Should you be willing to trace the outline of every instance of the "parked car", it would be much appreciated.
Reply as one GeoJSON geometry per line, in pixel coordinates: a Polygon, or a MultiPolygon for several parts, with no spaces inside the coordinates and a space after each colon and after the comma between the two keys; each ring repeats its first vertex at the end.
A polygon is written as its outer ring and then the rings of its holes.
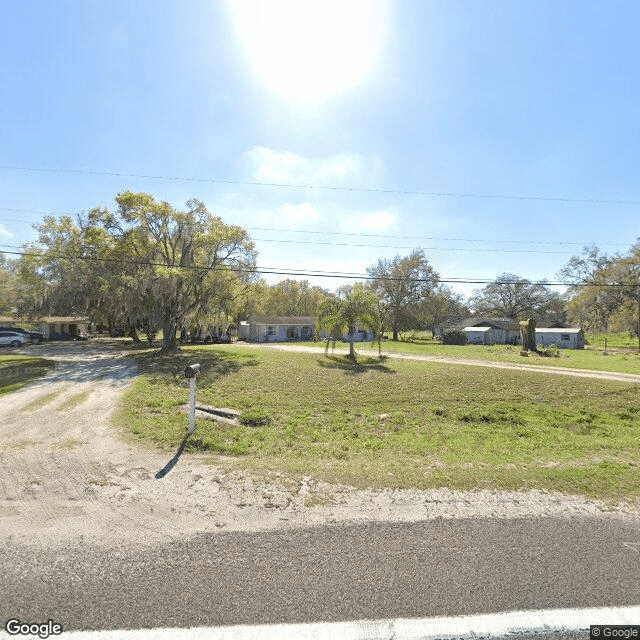
{"type": "Polygon", "coordinates": [[[23,335],[28,337],[30,341],[34,344],[38,344],[46,339],[46,335],[41,332],[30,330],[19,327],[0,327],[0,331],[4,331],[8,332],[19,333],[23,335]]]}
{"type": "Polygon", "coordinates": [[[10,331],[0,331],[0,345],[5,346],[23,346],[26,344],[30,343],[30,338],[22,333],[10,331]]]}

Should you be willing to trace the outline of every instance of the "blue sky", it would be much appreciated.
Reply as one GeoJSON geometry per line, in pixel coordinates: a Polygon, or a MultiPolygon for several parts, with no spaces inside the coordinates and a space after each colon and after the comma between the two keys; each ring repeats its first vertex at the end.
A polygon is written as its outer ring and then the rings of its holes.
{"type": "MultiPolygon", "coordinates": [[[[0,243],[18,245],[35,238],[29,223],[42,218],[37,212],[77,212],[99,206],[112,207],[116,193],[126,190],[145,191],[178,207],[195,196],[226,221],[249,228],[259,250],[259,264],[264,267],[360,273],[377,260],[423,247],[441,277],[491,279],[507,271],[535,280],[551,278],[584,243],[598,243],[607,253],[626,249],[640,234],[640,138],[639,4],[634,1],[586,2],[329,0],[316,3],[192,0],[182,2],[70,0],[5,4],[0,31],[0,243]],[[121,175],[165,176],[159,180],[121,175]],[[626,201],[608,205],[594,200],[626,201]]],[[[313,282],[333,288],[344,281],[309,278],[313,282]]],[[[468,294],[474,286],[458,285],[455,289],[468,294]]]]}

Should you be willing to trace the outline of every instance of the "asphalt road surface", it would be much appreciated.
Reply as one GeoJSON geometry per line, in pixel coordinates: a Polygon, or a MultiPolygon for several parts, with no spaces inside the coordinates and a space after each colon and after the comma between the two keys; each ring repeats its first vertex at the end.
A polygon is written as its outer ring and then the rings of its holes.
{"type": "Polygon", "coordinates": [[[640,530],[623,520],[583,517],[503,520],[483,519],[441,520],[413,523],[343,525],[254,533],[207,533],[169,544],[106,549],[82,544],[44,551],[7,542],[1,557],[3,619],[56,620],[67,630],[128,629],[356,620],[360,619],[415,618],[493,613],[503,611],[638,605],[640,601],[640,530]]]}

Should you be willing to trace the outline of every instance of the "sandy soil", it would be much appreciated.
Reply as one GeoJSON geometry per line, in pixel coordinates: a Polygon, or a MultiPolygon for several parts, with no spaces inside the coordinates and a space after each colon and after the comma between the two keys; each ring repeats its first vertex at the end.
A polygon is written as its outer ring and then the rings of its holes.
{"type": "Polygon", "coordinates": [[[267,479],[217,469],[205,455],[181,455],[171,468],[172,455],[147,451],[123,442],[109,425],[111,414],[124,390],[137,374],[135,363],[113,344],[94,342],[90,343],[56,343],[30,347],[22,352],[56,359],[57,367],[50,375],[21,390],[0,398],[0,534],[4,540],[36,545],[68,544],[83,541],[107,545],[126,543],[148,544],[205,531],[251,531],[364,520],[409,521],[443,518],[573,515],[630,519],[640,524],[640,503],[610,509],[602,502],[544,492],[475,492],[391,490],[358,491],[348,487],[332,486],[308,478],[296,479],[275,475],[267,479]]]}

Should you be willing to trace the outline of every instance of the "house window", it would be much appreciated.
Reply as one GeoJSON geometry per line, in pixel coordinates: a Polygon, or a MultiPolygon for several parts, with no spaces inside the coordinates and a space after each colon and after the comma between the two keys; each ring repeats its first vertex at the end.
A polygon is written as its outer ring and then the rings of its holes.
{"type": "Polygon", "coordinates": [[[561,334],[561,340],[565,341],[569,341],[570,339],[570,338],[569,334],[561,334]]]}
{"type": "Polygon", "coordinates": [[[276,332],[275,331],[274,326],[269,325],[268,327],[267,325],[266,335],[269,336],[274,336],[276,332]]]}

